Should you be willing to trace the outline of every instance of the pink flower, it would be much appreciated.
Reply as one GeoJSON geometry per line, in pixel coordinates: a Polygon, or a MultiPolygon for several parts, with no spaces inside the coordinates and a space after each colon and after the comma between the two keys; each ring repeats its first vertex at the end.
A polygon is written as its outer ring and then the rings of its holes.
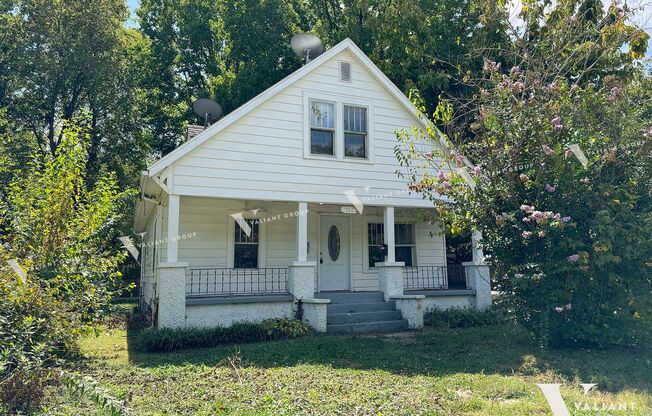
{"type": "Polygon", "coordinates": [[[554,152],[551,148],[545,145],[542,148],[544,153],[549,156],[553,154],[554,152]]]}
{"type": "Polygon", "coordinates": [[[565,305],[565,309],[567,310],[571,310],[572,306],[572,305],[573,304],[569,303],[565,305]]]}
{"type": "Polygon", "coordinates": [[[559,116],[557,116],[551,120],[551,124],[552,124],[554,131],[558,132],[562,130],[563,129],[562,120],[559,116]]]}
{"type": "Polygon", "coordinates": [[[574,263],[578,261],[579,260],[579,256],[578,254],[574,254],[569,256],[568,255],[567,259],[569,262],[574,263]]]}
{"type": "Polygon", "coordinates": [[[544,230],[542,230],[538,232],[538,236],[542,238],[545,237],[546,234],[544,230]]]}
{"type": "Polygon", "coordinates": [[[529,181],[529,177],[528,176],[524,174],[520,174],[519,177],[519,178],[522,182],[526,182],[529,181]]]}
{"type": "Polygon", "coordinates": [[[565,223],[571,221],[571,217],[569,216],[564,216],[566,217],[563,217],[562,216],[561,221],[565,223]]]}
{"type": "Polygon", "coordinates": [[[520,209],[527,213],[530,213],[534,211],[534,207],[523,204],[523,205],[520,206],[520,209]]]}
{"type": "Polygon", "coordinates": [[[529,217],[525,217],[521,220],[524,222],[530,222],[531,220],[531,218],[529,217]]]}
{"type": "Polygon", "coordinates": [[[556,213],[553,217],[553,219],[558,220],[562,219],[561,218],[561,214],[560,213],[556,213]]]}
{"type": "Polygon", "coordinates": [[[479,166],[475,166],[473,169],[476,176],[480,176],[480,175],[482,171],[481,167],[479,166]]]}
{"type": "Polygon", "coordinates": [[[559,313],[562,313],[564,309],[561,307],[555,307],[554,310],[559,313]]]}
{"type": "Polygon", "coordinates": [[[431,152],[426,152],[422,154],[424,155],[423,156],[427,159],[432,159],[433,155],[433,153],[431,152]]]}
{"type": "Polygon", "coordinates": [[[446,180],[448,178],[448,174],[443,170],[440,170],[437,176],[438,179],[441,180],[446,180]]]}
{"type": "Polygon", "coordinates": [[[556,188],[556,187],[549,184],[546,184],[545,186],[545,190],[550,193],[555,192],[556,188]]]}
{"type": "Polygon", "coordinates": [[[531,215],[534,220],[538,223],[543,217],[543,213],[540,211],[534,211],[531,215]]]}
{"type": "Polygon", "coordinates": [[[447,181],[443,181],[445,182],[442,182],[442,187],[445,189],[449,189],[451,186],[450,182],[447,181]]]}
{"type": "Polygon", "coordinates": [[[544,218],[549,219],[554,218],[554,213],[551,211],[547,211],[543,213],[544,218]]]}
{"type": "Polygon", "coordinates": [[[455,162],[458,166],[462,166],[464,163],[464,159],[462,155],[458,154],[456,154],[454,158],[455,162]]]}
{"type": "Polygon", "coordinates": [[[521,235],[524,239],[529,239],[531,237],[532,233],[532,232],[527,231],[523,231],[521,235]]]}

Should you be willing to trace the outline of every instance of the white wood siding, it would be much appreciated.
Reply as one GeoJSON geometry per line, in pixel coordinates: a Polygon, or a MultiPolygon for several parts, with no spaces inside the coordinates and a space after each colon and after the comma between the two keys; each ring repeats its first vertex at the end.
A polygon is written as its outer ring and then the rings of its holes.
{"type": "Polygon", "coordinates": [[[405,182],[397,177],[395,171],[399,167],[393,152],[396,142],[395,129],[410,128],[417,123],[416,118],[402,107],[356,60],[352,54],[345,50],[320,66],[300,80],[296,82],[178,160],[168,169],[172,174],[171,193],[193,196],[209,196],[229,198],[318,202],[351,204],[343,192],[356,188],[356,195],[364,197],[364,189],[370,187],[369,196],[386,195],[380,199],[374,200],[373,205],[386,205],[427,207],[432,205],[417,195],[407,195],[405,182]],[[368,100],[373,107],[369,124],[373,147],[373,163],[363,161],[314,159],[304,157],[304,119],[303,94],[326,93],[358,100],[368,100]],[[339,82],[338,63],[341,59],[352,62],[352,82],[339,82]]]}
{"type": "MultiPolygon", "coordinates": [[[[179,240],[179,250],[178,261],[189,263],[190,267],[228,267],[228,228],[227,221],[232,221],[230,214],[241,211],[262,208],[258,217],[267,218],[278,216],[281,218],[266,223],[266,227],[263,257],[266,261],[260,267],[287,267],[296,260],[296,217],[284,218],[285,214],[292,213],[298,208],[296,203],[284,203],[270,202],[257,205],[243,201],[194,197],[180,197],[180,234],[192,237],[179,240]]],[[[364,223],[380,221],[376,211],[369,214],[361,215],[351,215],[351,261],[352,287],[354,291],[378,291],[378,273],[364,266],[367,234],[364,223]]],[[[443,236],[435,234],[439,227],[418,221],[415,225],[416,251],[416,265],[423,266],[445,264],[445,246],[443,236]]],[[[318,212],[311,210],[308,215],[308,240],[310,244],[308,261],[318,261],[318,212]]],[[[167,209],[163,209],[162,236],[166,237],[167,209]]],[[[162,258],[165,262],[165,243],[161,242],[157,247],[162,258]]],[[[397,221],[409,221],[408,217],[397,216],[397,221]]]]}

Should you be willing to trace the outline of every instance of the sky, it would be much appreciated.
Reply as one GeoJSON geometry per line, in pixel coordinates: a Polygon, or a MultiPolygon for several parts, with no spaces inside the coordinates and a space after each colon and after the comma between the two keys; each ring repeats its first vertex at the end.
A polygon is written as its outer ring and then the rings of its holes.
{"type": "MultiPolygon", "coordinates": [[[[621,2],[625,1],[632,7],[640,8],[635,17],[635,22],[652,36],[652,0],[620,0],[621,2]]],[[[510,16],[512,16],[512,20],[516,21],[517,17],[522,5],[522,0],[511,0],[510,16]]],[[[132,22],[130,22],[130,26],[137,26],[134,13],[139,4],[139,0],[127,0],[130,9],[132,13],[132,22]]],[[[648,47],[647,57],[652,59],[652,40],[649,49],[648,47]]],[[[609,0],[602,0],[606,8],[610,2],[609,0]]]]}

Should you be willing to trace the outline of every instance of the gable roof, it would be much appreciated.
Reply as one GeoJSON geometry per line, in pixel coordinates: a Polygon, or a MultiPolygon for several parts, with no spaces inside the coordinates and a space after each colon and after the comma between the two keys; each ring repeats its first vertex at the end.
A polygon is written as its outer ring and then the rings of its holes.
{"type": "MultiPolygon", "coordinates": [[[[284,89],[310,73],[315,69],[341,52],[346,50],[350,51],[373,76],[405,109],[416,117],[423,128],[427,128],[430,124],[426,118],[419,115],[414,105],[402,92],[359,48],[351,39],[347,38],[335,46],[269,88],[206,129],[201,133],[177,148],[151,165],[142,173],[150,177],[156,175],[222,130],[226,128],[257,107],[284,89]]],[[[440,136],[440,146],[446,146],[441,139],[441,134],[435,127],[430,125],[440,136]]]]}

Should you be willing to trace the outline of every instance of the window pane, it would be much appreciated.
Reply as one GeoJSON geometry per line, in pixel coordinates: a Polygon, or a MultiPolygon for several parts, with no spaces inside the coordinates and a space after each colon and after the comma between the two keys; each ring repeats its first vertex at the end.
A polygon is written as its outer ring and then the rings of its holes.
{"type": "Polygon", "coordinates": [[[369,267],[374,267],[376,262],[383,262],[384,260],[380,250],[380,246],[375,246],[370,245],[369,248],[369,267]]]}
{"type": "Polygon", "coordinates": [[[414,244],[413,224],[395,224],[395,240],[396,244],[405,244],[407,245],[414,244]]]}
{"type": "Polygon", "coordinates": [[[335,107],[333,103],[322,102],[318,101],[310,101],[311,112],[310,119],[310,126],[318,128],[334,129],[335,123],[334,119],[335,111],[335,107]]]}
{"type": "Polygon", "coordinates": [[[345,133],[345,156],[352,157],[366,158],[365,139],[365,135],[363,134],[345,133]]]}
{"type": "Polygon", "coordinates": [[[345,131],[361,133],[367,133],[367,128],[366,115],[367,109],[363,107],[357,107],[344,105],[344,129],[345,131]]]}
{"type": "Polygon", "coordinates": [[[235,237],[234,241],[237,243],[258,243],[259,233],[259,223],[253,219],[245,219],[244,221],[249,225],[244,230],[236,220],[235,225],[235,237]]]}
{"type": "Polygon", "coordinates": [[[333,133],[334,132],[330,131],[311,129],[311,154],[318,154],[333,155],[333,133]]]}
{"type": "Polygon", "coordinates": [[[405,262],[405,266],[413,266],[412,257],[412,247],[408,246],[396,246],[395,249],[395,257],[397,262],[405,262]]]}
{"type": "Polygon", "coordinates": [[[375,223],[368,223],[368,246],[377,245],[381,245],[384,243],[383,224],[375,223]]]}
{"type": "Polygon", "coordinates": [[[236,243],[234,249],[234,268],[258,268],[258,244],[244,244],[236,243]]]}

